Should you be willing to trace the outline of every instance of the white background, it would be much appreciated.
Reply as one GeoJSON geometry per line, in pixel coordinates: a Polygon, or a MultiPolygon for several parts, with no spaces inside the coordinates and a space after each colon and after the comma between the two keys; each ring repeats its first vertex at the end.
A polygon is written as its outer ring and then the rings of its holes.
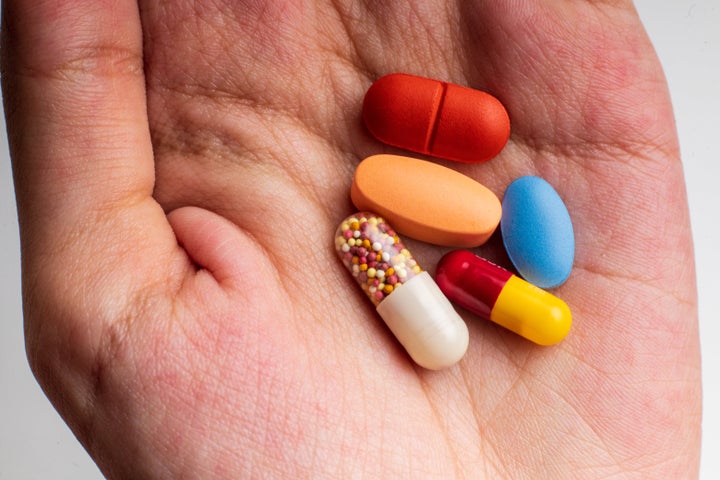
{"type": "MultiPolygon", "coordinates": [[[[704,432],[701,480],[720,479],[720,326],[717,315],[720,311],[720,216],[717,212],[720,206],[720,74],[720,3],[715,0],[641,0],[636,3],[665,68],[675,108],[687,180],[696,254],[700,300],[700,323],[703,354],[704,410],[704,432]]],[[[31,375],[25,358],[22,334],[19,245],[13,192],[6,140],[3,134],[0,141],[0,285],[0,480],[51,479],[102,479],[97,469],[45,398],[31,375]]]]}

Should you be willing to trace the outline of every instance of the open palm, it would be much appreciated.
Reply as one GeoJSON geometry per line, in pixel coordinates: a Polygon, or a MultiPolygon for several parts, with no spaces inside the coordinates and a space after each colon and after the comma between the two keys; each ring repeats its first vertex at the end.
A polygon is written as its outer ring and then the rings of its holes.
{"type": "MultiPolygon", "coordinates": [[[[109,478],[679,478],[696,476],[699,451],[700,384],[694,273],[685,193],[671,108],[659,65],[630,1],[401,1],[385,2],[215,1],[4,0],[4,89],[21,224],[28,351],[31,364],[48,395],[109,478]],[[467,313],[471,339],[467,356],[455,367],[438,373],[412,364],[334,255],[332,239],[337,224],[352,211],[348,193],[354,167],[364,156],[395,151],[370,138],[359,119],[363,94],[374,79],[396,70],[441,79],[491,92],[506,105],[513,124],[510,143],[496,159],[481,165],[452,165],[501,195],[508,183],[520,175],[539,174],[555,186],[568,205],[577,235],[576,265],[570,280],[557,291],[574,312],[574,327],[566,340],[556,347],[540,347],[467,313]]],[[[408,241],[417,258],[429,271],[446,250],[408,241]]],[[[476,253],[505,263],[496,238],[476,253]]]]}

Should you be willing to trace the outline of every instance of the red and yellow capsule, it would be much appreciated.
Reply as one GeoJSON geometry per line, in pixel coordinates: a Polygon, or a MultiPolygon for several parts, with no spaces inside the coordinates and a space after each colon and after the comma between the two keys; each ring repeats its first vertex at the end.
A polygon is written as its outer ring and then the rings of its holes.
{"type": "Polygon", "coordinates": [[[506,270],[466,250],[459,250],[448,253],[440,260],[436,272],[436,282],[445,295],[456,304],[484,318],[492,321],[540,345],[551,345],[560,342],[568,334],[572,321],[571,313],[567,304],[555,296],[525,281],[506,270]]]}

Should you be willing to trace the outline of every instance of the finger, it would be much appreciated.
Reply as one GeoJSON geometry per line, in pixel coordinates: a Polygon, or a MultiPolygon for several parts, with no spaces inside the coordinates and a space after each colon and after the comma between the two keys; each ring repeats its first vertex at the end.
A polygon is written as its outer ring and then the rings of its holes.
{"type": "Polygon", "coordinates": [[[154,179],[152,151],[147,119],[142,56],[143,42],[137,3],[130,0],[4,0],[3,5],[3,90],[16,186],[22,243],[25,313],[29,359],[40,379],[58,368],[54,358],[66,358],[63,378],[79,372],[84,374],[102,349],[100,340],[110,338],[109,328],[136,317],[143,298],[153,295],[149,285],[166,287],[184,268],[179,248],[162,209],[151,197],[154,179]]]}
{"type": "Polygon", "coordinates": [[[247,282],[241,280],[250,276],[258,277],[259,273],[268,270],[260,259],[260,254],[252,241],[234,224],[228,220],[205,209],[194,207],[183,207],[169,213],[168,219],[180,244],[192,262],[197,268],[206,270],[212,277],[214,282],[233,288],[248,289],[247,282]]]}
{"type": "MultiPolygon", "coordinates": [[[[140,204],[151,196],[154,179],[152,153],[146,112],[142,52],[142,35],[137,4],[129,0],[8,0],[3,2],[3,83],[11,153],[13,159],[21,224],[27,247],[36,246],[47,252],[84,231],[92,231],[97,223],[114,217],[119,209],[140,204]]],[[[123,236],[118,233],[103,240],[111,243],[123,236]]],[[[93,237],[98,241],[101,237],[94,232],[93,237]]]]}

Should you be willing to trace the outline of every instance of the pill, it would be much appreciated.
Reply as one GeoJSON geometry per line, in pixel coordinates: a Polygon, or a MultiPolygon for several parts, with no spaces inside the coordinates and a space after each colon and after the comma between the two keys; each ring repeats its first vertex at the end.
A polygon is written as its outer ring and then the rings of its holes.
{"type": "Polygon", "coordinates": [[[573,227],[569,213],[560,196],[548,182],[541,178],[532,175],[519,178],[510,184],[503,197],[502,206],[501,231],[504,244],[510,259],[520,275],[528,281],[542,288],[554,288],[564,283],[570,274],[573,266],[575,245],[573,227]]]}
{"type": "Polygon", "coordinates": [[[507,143],[510,133],[510,121],[506,110],[499,100],[488,93],[450,83],[402,73],[394,73],[380,78],[371,85],[365,96],[362,109],[364,122],[371,134],[381,142],[415,152],[467,163],[483,162],[496,156],[507,143]]]}
{"type": "Polygon", "coordinates": [[[456,171],[432,162],[401,156],[381,154],[369,157],[362,161],[356,169],[351,189],[351,199],[358,210],[375,212],[384,217],[403,235],[437,245],[461,247],[472,247],[482,245],[497,228],[501,217],[501,204],[496,195],[482,184],[456,171]]]}
{"type": "Polygon", "coordinates": [[[428,273],[422,269],[393,229],[383,218],[372,213],[360,212],[345,219],[335,233],[335,248],[342,262],[374,305],[378,313],[413,360],[422,367],[433,370],[443,369],[457,363],[466,352],[469,340],[468,330],[465,323],[428,273]]]}
{"type": "Polygon", "coordinates": [[[571,326],[572,318],[570,310],[566,303],[557,297],[529,283],[506,270],[466,250],[458,250],[446,254],[439,262],[436,272],[436,280],[439,287],[452,302],[484,318],[490,320],[540,345],[550,345],[558,343],[566,336],[571,326]]]}

